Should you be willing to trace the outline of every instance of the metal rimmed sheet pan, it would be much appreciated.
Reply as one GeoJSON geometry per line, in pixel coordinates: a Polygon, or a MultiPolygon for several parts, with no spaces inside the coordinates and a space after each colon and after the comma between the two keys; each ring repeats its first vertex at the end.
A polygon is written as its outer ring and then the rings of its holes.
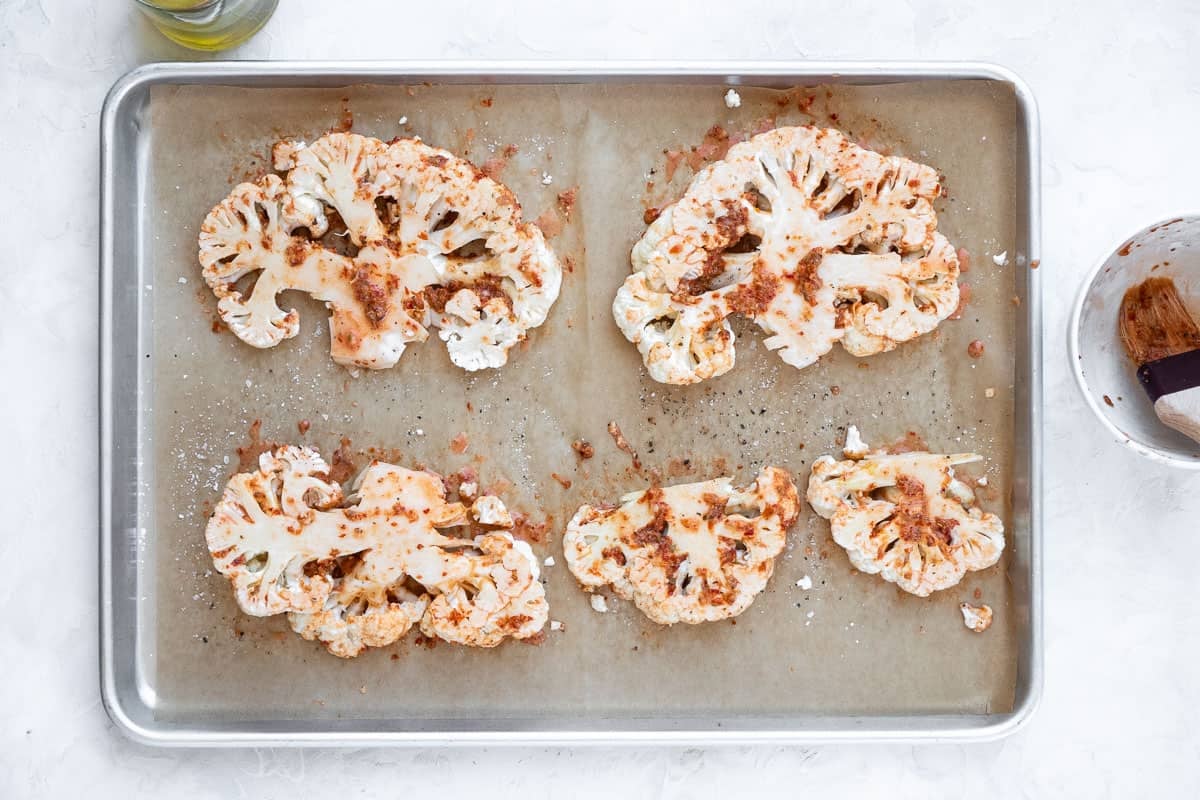
{"type": "Polygon", "coordinates": [[[1002,69],[964,64],[449,64],[216,63],[151,65],[122,78],[106,102],[102,129],[101,518],[101,673],[105,705],[123,730],[157,744],[570,742],[719,742],[990,737],[1011,731],[1032,712],[1040,686],[1040,336],[1036,112],[1027,88],[1002,69]],[[551,243],[574,263],[550,319],[500,372],[468,375],[453,369],[436,341],[410,350],[394,370],[354,375],[330,362],[320,308],[303,298],[284,298],[300,309],[303,333],[275,349],[260,352],[210,330],[213,308],[195,264],[195,235],[205,213],[238,180],[266,168],[266,149],[281,134],[309,138],[352,119],[353,130],[384,137],[415,134],[481,163],[515,145],[502,175],[531,218],[557,206],[557,193],[576,186],[574,213],[551,243]],[[839,349],[803,372],[784,366],[749,328],[739,330],[739,366],[721,379],[685,389],[653,383],[607,311],[648,208],[674,200],[690,178],[687,156],[715,124],[735,133],[811,121],[837,126],[861,142],[937,165],[951,192],[939,207],[940,231],[973,255],[966,314],[932,335],[860,364],[839,349]],[[534,548],[559,564],[544,571],[552,617],[566,624],[537,647],[511,643],[489,652],[401,643],[345,663],[287,632],[284,620],[240,616],[203,546],[203,524],[256,419],[266,439],[311,442],[329,454],[341,439],[444,472],[469,464],[547,531],[534,548]],[[803,484],[813,457],[835,449],[852,422],[874,443],[917,431],[937,450],[982,452],[983,505],[1004,517],[1010,545],[1000,565],[930,599],[917,599],[852,570],[822,521],[806,509],[767,591],[734,623],[659,629],[620,601],[608,615],[595,614],[562,565],[558,536],[574,508],[644,486],[650,470],[680,482],[730,474],[746,482],[764,462],[788,467],[803,484]],[[966,598],[994,606],[997,621],[984,636],[965,630],[956,606],[966,598]],[[604,432],[608,420],[618,421],[646,465],[638,474],[604,432]],[[594,442],[597,458],[579,463],[569,447],[575,437],[594,442]],[[985,340],[987,357],[967,359],[966,344],[985,340]],[[459,456],[447,445],[465,432],[471,447],[459,456]],[[741,94],[736,110],[721,100],[730,85],[741,94]]]}

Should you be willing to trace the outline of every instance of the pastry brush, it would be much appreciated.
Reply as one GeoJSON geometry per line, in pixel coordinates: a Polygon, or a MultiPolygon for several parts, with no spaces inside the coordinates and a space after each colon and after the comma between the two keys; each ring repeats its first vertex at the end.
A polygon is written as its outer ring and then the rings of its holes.
{"type": "Polygon", "coordinates": [[[1119,332],[1124,347],[1137,368],[1138,379],[1153,403],[1156,415],[1165,424],[1200,443],[1200,327],[1186,309],[1172,278],[1152,277],[1128,289],[1123,297],[1119,314],[1119,332]]]}

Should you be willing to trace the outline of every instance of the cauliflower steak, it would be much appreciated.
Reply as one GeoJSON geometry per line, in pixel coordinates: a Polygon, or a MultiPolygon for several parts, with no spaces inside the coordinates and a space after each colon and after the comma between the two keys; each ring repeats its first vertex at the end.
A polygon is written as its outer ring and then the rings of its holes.
{"type": "Polygon", "coordinates": [[[199,237],[199,258],[204,279],[218,298],[218,314],[236,336],[257,348],[271,347],[299,332],[298,312],[280,310],[276,298],[282,290],[298,290],[326,303],[330,313],[331,355],[337,363],[375,369],[394,367],[408,343],[424,341],[434,326],[455,364],[469,371],[505,365],[510,349],[545,320],[561,286],[562,269],[537,226],[522,221],[521,209],[511,192],[460,157],[409,138],[388,143],[351,133],[331,133],[308,145],[288,140],[274,146],[274,168],[287,172],[286,181],[273,174],[238,186],[205,218],[199,237]],[[342,254],[320,242],[329,236],[342,236],[350,243],[342,254]]]}
{"type": "Polygon", "coordinates": [[[769,466],[760,472],[754,484],[741,490],[732,486],[731,478],[649,489],[624,496],[620,508],[581,507],[568,525],[563,544],[567,566],[588,592],[608,584],[620,598],[631,599],[652,621],[662,624],[707,622],[736,616],[749,607],[771,576],[775,559],[783,550],[788,530],[799,514],[799,494],[787,471],[769,466]]]}
{"type": "Polygon", "coordinates": [[[837,342],[856,357],[881,353],[933,329],[959,305],[958,262],[954,248],[938,231],[932,202],[941,192],[936,170],[900,157],[888,157],[857,146],[835,130],[805,126],[774,129],[731,147],[725,158],[699,171],[680,200],[662,211],[631,251],[633,272],[618,291],[612,308],[621,333],[638,347],[651,377],[666,384],[691,384],[726,373],[735,365],[734,334],[727,318],[737,313],[749,317],[769,335],[764,344],[797,369],[811,365],[837,342]]]}
{"type": "Polygon", "coordinates": [[[256,617],[288,612],[291,627],[305,638],[319,640],[334,654],[345,658],[398,641],[418,622],[424,634],[467,645],[492,648],[506,638],[527,638],[539,632],[549,616],[538,565],[529,545],[498,529],[513,524],[498,497],[470,507],[449,502],[440,476],[374,461],[363,471],[348,494],[329,478],[329,468],[317,452],[306,447],[283,446],[261,455],[258,471],[233,475],[207,525],[206,538],[216,569],[230,580],[240,608],[256,617]],[[448,535],[441,531],[470,526],[481,532],[471,538],[448,535]],[[504,510],[504,519],[485,519],[479,508],[504,510]]]}
{"type": "Polygon", "coordinates": [[[997,563],[1005,545],[1002,521],[995,515],[978,509],[972,489],[955,477],[953,466],[981,461],[981,456],[970,454],[944,455],[925,452],[889,453],[877,450],[861,457],[838,461],[827,455],[815,460],[807,490],[807,501],[820,516],[830,520],[833,540],[845,549],[853,566],[863,573],[877,574],[908,592],[921,597],[957,585],[968,571],[982,570],[997,563]]]}

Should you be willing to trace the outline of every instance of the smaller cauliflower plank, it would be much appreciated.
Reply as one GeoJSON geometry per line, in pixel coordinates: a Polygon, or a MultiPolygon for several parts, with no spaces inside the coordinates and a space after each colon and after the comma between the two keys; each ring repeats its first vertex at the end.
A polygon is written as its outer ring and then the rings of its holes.
{"type": "Polygon", "coordinates": [[[536,226],[523,221],[520,207],[510,191],[456,155],[408,138],[387,143],[352,133],[331,133],[309,144],[287,140],[274,147],[274,167],[288,173],[285,181],[274,175],[239,185],[204,220],[199,238],[199,257],[205,281],[219,298],[218,312],[234,334],[254,347],[269,348],[300,331],[296,310],[281,311],[276,299],[281,290],[296,289],[325,302],[330,311],[331,355],[338,363],[375,369],[393,367],[409,343],[427,340],[429,327],[437,327],[454,364],[471,371],[505,365],[510,349],[545,320],[561,286],[561,267],[536,226]],[[331,229],[331,218],[339,219],[356,252],[342,256],[319,242],[331,229]],[[247,298],[238,283],[252,274],[257,279],[247,298]]]}
{"type": "Polygon", "coordinates": [[[258,471],[233,475],[208,524],[205,536],[217,570],[230,579],[238,604],[248,614],[263,616],[287,612],[292,628],[305,638],[319,640],[334,654],[346,658],[399,640],[417,623],[426,634],[462,644],[491,648],[507,638],[527,638],[539,632],[549,617],[537,561],[528,545],[493,529],[468,539],[445,535],[441,530],[473,525],[484,528],[511,527],[511,518],[498,497],[481,496],[471,508],[446,501],[444,482],[436,475],[374,461],[363,471],[348,494],[329,478],[329,468],[317,452],[307,447],[283,446],[261,455],[258,471]]]}
{"type": "Polygon", "coordinates": [[[996,515],[982,511],[974,505],[974,495],[968,486],[954,477],[953,466],[981,461],[981,456],[970,454],[944,455],[922,452],[895,454],[877,451],[860,458],[838,461],[827,455],[814,461],[807,491],[807,500],[819,515],[830,520],[833,539],[845,549],[853,566],[863,573],[876,574],[919,597],[957,585],[968,571],[981,570],[997,563],[1005,545],[1002,522],[996,515]]]}
{"type": "Polygon", "coordinates": [[[727,318],[738,313],[753,319],[769,336],[764,343],[787,363],[803,369],[839,343],[857,357],[883,352],[934,329],[959,303],[958,262],[954,247],[938,232],[932,201],[940,195],[937,171],[904,158],[884,156],[853,144],[836,130],[806,126],[777,128],[731,147],[725,157],[697,174],[680,200],[660,213],[631,251],[633,271],[613,300],[614,318],[625,337],[638,346],[651,378],[669,384],[691,384],[728,372],[735,364],[734,335],[727,318]]]}
{"type": "Polygon", "coordinates": [[[775,558],[783,551],[787,531],[799,514],[799,494],[788,472],[769,466],[760,472],[754,484],[744,489],[733,488],[731,478],[650,489],[625,496],[619,508],[581,507],[568,525],[563,544],[567,566],[587,591],[609,584],[619,597],[632,600],[647,617],[660,624],[699,623],[737,616],[752,604],[771,576],[775,558]]]}

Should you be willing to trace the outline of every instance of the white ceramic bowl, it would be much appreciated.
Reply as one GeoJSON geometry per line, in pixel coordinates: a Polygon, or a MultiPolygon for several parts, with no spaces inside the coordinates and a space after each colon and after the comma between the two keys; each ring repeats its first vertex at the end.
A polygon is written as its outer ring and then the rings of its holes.
{"type": "Polygon", "coordinates": [[[1121,443],[1154,460],[1185,468],[1200,469],[1200,444],[1160,423],[1148,398],[1136,378],[1135,369],[1120,341],[1118,330],[1118,309],[1126,289],[1152,275],[1173,278],[1186,306],[1200,320],[1200,214],[1176,216],[1150,226],[1121,242],[1091,273],[1078,296],[1070,322],[1069,345],[1072,366],[1078,384],[1092,410],[1121,443]]]}

